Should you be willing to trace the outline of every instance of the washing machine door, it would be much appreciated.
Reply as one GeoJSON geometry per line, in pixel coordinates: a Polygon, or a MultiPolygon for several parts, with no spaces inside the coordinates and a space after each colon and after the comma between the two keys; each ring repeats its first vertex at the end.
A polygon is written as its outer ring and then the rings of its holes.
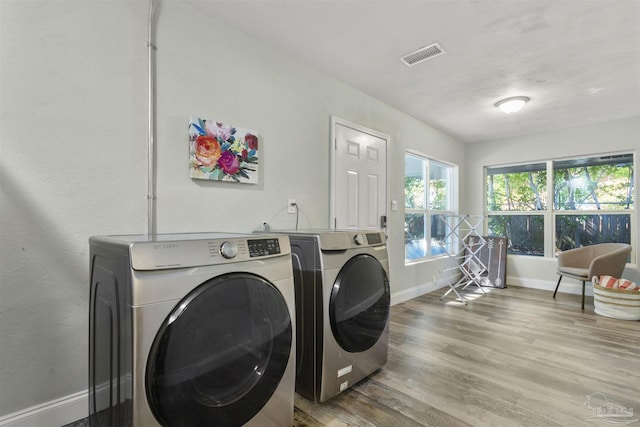
{"type": "Polygon", "coordinates": [[[372,347],[378,340],[384,331],[388,320],[390,308],[390,293],[388,277],[382,265],[375,257],[365,254],[360,254],[350,259],[341,269],[333,285],[329,305],[329,316],[333,335],[340,346],[346,351],[355,353],[365,351],[372,347]]]}
{"type": "Polygon", "coordinates": [[[241,426],[256,415],[272,396],[285,372],[292,345],[292,326],[287,305],[282,295],[271,283],[255,275],[244,273],[230,273],[212,279],[202,284],[182,300],[164,322],[157,334],[150,352],[145,379],[149,405],[154,415],[163,426],[241,426]]]}

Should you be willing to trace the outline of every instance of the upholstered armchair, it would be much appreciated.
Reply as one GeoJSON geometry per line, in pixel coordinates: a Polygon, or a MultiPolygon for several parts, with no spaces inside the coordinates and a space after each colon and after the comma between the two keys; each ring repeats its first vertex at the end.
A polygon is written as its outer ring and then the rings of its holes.
{"type": "Polygon", "coordinates": [[[631,245],[620,243],[603,243],[572,249],[559,253],[557,273],[559,277],[553,296],[555,298],[562,278],[564,276],[576,279],[582,282],[582,309],[584,309],[585,295],[585,285],[587,281],[591,281],[594,276],[608,275],[614,277],[619,278],[623,272],[631,249],[631,245]]]}

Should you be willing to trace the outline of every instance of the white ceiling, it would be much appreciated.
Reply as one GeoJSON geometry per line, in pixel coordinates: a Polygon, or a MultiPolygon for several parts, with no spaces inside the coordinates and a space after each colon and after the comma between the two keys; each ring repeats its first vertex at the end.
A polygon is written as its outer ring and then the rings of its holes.
{"type": "Polygon", "coordinates": [[[466,143],[501,139],[640,115],[640,0],[342,0],[187,0],[204,12],[262,41],[281,49],[290,56],[330,75],[466,143]],[[437,41],[446,53],[408,68],[399,58],[437,41]],[[508,115],[493,107],[498,100],[519,94],[532,99],[518,114],[508,115]]]}

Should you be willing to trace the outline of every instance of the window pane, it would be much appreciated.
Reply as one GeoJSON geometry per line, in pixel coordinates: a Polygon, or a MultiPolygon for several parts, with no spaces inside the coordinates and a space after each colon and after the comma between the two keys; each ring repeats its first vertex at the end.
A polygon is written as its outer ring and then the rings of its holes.
{"type": "Polygon", "coordinates": [[[545,210],[547,203],[546,199],[547,177],[546,166],[543,162],[539,164],[487,168],[486,187],[486,207],[488,211],[526,211],[545,210]]]}
{"type": "Polygon", "coordinates": [[[446,232],[446,227],[444,221],[441,219],[439,213],[434,215],[430,215],[430,225],[431,235],[429,249],[429,255],[434,256],[441,255],[446,253],[444,247],[443,242],[445,238],[446,232]]]}
{"type": "Polygon", "coordinates": [[[405,155],[405,207],[413,209],[426,209],[425,195],[426,196],[425,188],[426,176],[425,177],[426,163],[423,159],[410,155],[405,155]]]}
{"type": "Polygon", "coordinates": [[[489,215],[488,220],[489,236],[506,236],[508,243],[508,254],[544,256],[544,219],[543,215],[489,215]]]}
{"type": "Polygon", "coordinates": [[[431,160],[429,171],[430,209],[437,210],[441,210],[445,211],[450,209],[451,202],[450,201],[452,167],[432,161],[431,160]]]}
{"type": "Polygon", "coordinates": [[[554,162],[554,209],[559,210],[617,210],[633,208],[633,160],[632,155],[625,155],[588,158],[554,162]]]}
{"type": "Polygon", "coordinates": [[[592,215],[556,215],[556,248],[562,251],[579,247],[600,243],[630,243],[631,237],[631,216],[628,214],[596,214],[592,215]]]}
{"type": "Polygon", "coordinates": [[[425,214],[405,214],[405,260],[412,260],[425,257],[427,252],[427,246],[425,236],[425,214]]]}

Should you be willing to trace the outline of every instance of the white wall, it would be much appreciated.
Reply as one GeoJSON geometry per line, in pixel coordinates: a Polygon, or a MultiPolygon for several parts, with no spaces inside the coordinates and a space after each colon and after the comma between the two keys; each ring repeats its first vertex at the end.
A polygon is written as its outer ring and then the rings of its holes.
{"type": "MultiPolygon", "coordinates": [[[[619,120],[576,129],[566,129],[518,138],[469,145],[467,151],[467,187],[466,200],[471,210],[482,213],[484,200],[484,183],[483,170],[485,166],[515,163],[523,163],[541,161],[559,158],[596,155],[615,152],[636,152],[635,162],[640,161],[638,154],[640,150],[640,116],[619,120]]],[[[557,277],[556,272],[557,263],[555,258],[545,258],[509,255],[507,267],[508,283],[547,289],[555,288],[557,277]]],[[[581,292],[581,282],[563,279],[560,290],[567,292],[581,292]]],[[[640,279],[636,262],[632,260],[633,264],[626,268],[624,277],[636,281],[640,279]]],[[[640,243],[640,224],[636,224],[635,242],[640,243]]],[[[636,197],[638,193],[640,177],[635,176],[636,197]]]]}
{"type": "MultiPolygon", "coordinates": [[[[0,0],[0,281],[0,421],[24,409],[77,393],[87,389],[88,287],[88,237],[93,234],[138,233],[146,232],[147,159],[147,0],[0,0]]],[[[286,198],[296,198],[301,211],[300,228],[328,226],[329,116],[334,115],[390,135],[390,198],[403,204],[404,149],[410,148],[441,160],[457,164],[464,173],[464,146],[451,138],[346,85],[325,76],[177,1],[163,2],[159,12],[157,45],[158,159],[158,232],[193,231],[251,231],[265,221],[279,228],[292,228],[295,216],[286,214],[286,198]],[[261,138],[261,183],[255,186],[195,181],[188,178],[187,120],[192,114],[259,131],[261,138]]],[[[435,262],[403,267],[403,210],[389,212],[392,293],[401,300],[426,289],[440,266],[435,262]]]]}
{"type": "Polygon", "coordinates": [[[0,5],[0,216],[0,416],[87,388],[88,280],[88,236],[94,233],[142,231],[145,223],[145,154],[143,144],[146,133],[144,122],[145,82],[144,5],[132,2],[40,1],[1,0],[0,5]]]}

